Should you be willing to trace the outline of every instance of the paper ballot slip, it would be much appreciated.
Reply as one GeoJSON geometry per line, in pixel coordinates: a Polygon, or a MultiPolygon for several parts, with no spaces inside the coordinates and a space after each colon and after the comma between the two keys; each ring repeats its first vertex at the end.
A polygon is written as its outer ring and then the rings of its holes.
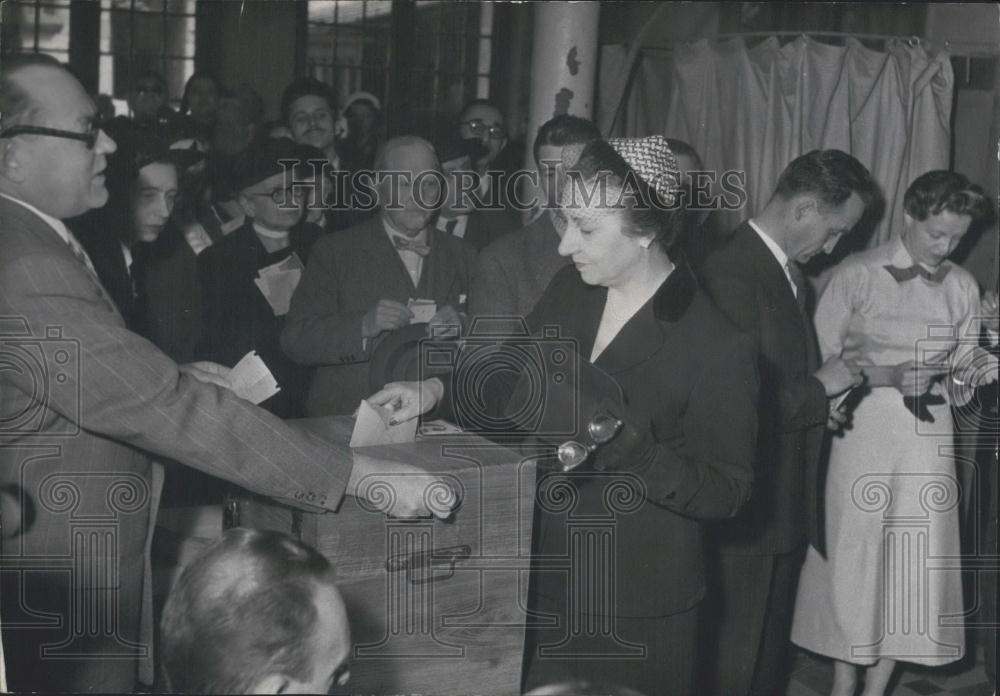
{"type": "Polygon", "coordinates": [[[232,391],[238,396],[255,404],[259,404],[280,391],[280,387],[266,365],[255,351],[251,351],[244,356],[231,371],[229,377],[232,391]]]}
{"type": "Polygon", "coordinates": [[[429,323],[437,312],[437,305],[434,300],[409,298],[407,306],[413,314],[411,322],[415,324],[422,323],[429,323]]]}
{"type": "Polygon", "coordinates": [[[258,271],[258,277],[253,280],[270,305],[276,316],[283,316],[288,313],[291,299],[300,280],[304,267],[297,254],[293,253],[291,255],[279,262],[263,268],[258,271]]]}
{"type": "Polygon", "coordinates": [[[375,406],[366,400],[362,400],[359,407],[356,421],[350,442],[350,448],[378,445],[406,443],[414,442],[418,420],[412,419],[406,422],[394,425],[389,424],[391,412],[389,409],[375,406]]]}

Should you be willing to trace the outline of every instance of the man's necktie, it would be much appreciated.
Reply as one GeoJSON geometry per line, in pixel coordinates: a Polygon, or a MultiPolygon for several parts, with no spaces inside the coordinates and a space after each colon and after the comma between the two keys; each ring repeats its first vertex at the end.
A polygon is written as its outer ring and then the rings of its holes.
{"type": "Polygon", "coordinates": [[[70,232],[66,239],[68,245],[71,249],[78,260],[85,265],[92,275],[96,278],[98,277],[96,270],[91,260],[81,245],[70,232]]]}
{"type": "Polygon", "coordinates": [[[401,250],[411,251],[421,256],[427,256],[430,252],[430,246],[421,242],[398,235],[393,234],[392,237],[393,243],[396,249],[401,250]]]}
{"type": "Polygon", "coordinates": [[[902,268],[891,265],[885,265],[884,267],[899,284],[913,279],[919,276],[932,283],[938,283],[942,282],[950,270],[951,265],[944,265],[940,266],[933,272],[929,271],[919,264],[914,264],[907,268],[902,268]]]}
{"type": "Polygon", "coordinates": [[[793,261],[789,260],[786,265],[789,275],[796,289],[796,300],[800,308],[805,311],[807,303],[808,286],[804,276],[797,264],[793,261]]]}

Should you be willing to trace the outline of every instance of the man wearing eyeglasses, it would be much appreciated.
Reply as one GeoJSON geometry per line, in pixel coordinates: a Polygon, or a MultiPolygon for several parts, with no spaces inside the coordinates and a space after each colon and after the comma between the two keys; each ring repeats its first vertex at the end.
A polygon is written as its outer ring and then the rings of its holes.
{"type": "Polygon", "coordinates": [[[279,341],[292,292],[313,244],[322,235],[322,227],[303,221],[304,202],[310,193],[308,185],[292,184],[293,178],[283,170],[282,161],[300,163],[294,181],[304,180],[309,161],[323,160],[324,154],[316,148],[298,144],[287,138],[267,139],[254,154],[239,178],[237,200],[246,217],[243,225],[204,251],[197,259],[202,292],[203,326],[195,357],[233,367],[249,351],[256,350],[282,389],[261,405],[282,418],[301,417],[309,370],[290,361],[281,349],[279,341]],[[286,269],[289,281],[273,287],[259,281],[271,269],[286,269]]]}
{"type": "Polygon", "coordinates": [[[344,495],[358,494],[360,481],[373,474],[395,490],[397,504],[389,513],[405,517],[427,513],[422,494],[435,479],[412,467],[359,463],[351,467],[347,444],[325,441],[240,399],[227,389],[226,371],[209,365],[179,367],[150,343],[130,332],[93,270],[88,257],[62,221],[106,203],[104,169],[116,143],[95,126],[96,107],[78,81],[55,60],[45,56],[5,57],[0,77],[0,487],[16,486],[26,512],[3,526],[20,528],[16,538],[4,539],[0,567],[0,611],[10,686],[15,691],[133,692],[138,678],[152,684],[152,618],[148,551],[164,473],[149,457],[169,458],[302,509],[335,511],[344,495]]]}
{"type": "Polygon", "coordinates": [[[500,237],[520,227],[520,218],[510,209],[506,186],[511,168],[504,164],[508,137],[503,116],[499,108],[487,100],[477,99],[467,104],[461,112],[459,126],[460,138],[478,140],[485,152],[471,163],[480,180],[472,202],[474,209],[469,218],[468,232],[463,239],[479,251],[500,237]]]}

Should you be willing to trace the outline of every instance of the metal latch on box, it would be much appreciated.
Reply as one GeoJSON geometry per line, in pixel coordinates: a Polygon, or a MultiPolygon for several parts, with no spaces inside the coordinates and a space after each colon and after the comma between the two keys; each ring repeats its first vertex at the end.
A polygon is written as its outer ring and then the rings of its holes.
{"type": "Polygon", "coordinates": [[[456,562],[466,559],[471,558],[471,547],[467,545],[460,545],[427,551],[401,554],[388,558],[386,562],[386,568],[389,573],[406,571],[406,580],[412,584],[422,584],[447,579],[453,576],[456,562]]]}

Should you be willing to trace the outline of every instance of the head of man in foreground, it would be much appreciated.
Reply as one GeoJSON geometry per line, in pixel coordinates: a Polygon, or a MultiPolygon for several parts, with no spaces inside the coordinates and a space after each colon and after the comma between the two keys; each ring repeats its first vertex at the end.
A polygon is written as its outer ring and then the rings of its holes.
{"type": "Polygon", "coordinates": [[[166,692],[211,694],[230,693],[327,693],[334,684],[345,685],[349,676],[347,668],[351,642],[345,606],[335,586],[331,564],[315,550],[285,534],[236,528],[227,531],[185,569],[165,606],[161,623],[161,676],[166,692]]]}
{"type": "Polygon", "coordinates": [[[115,151],[116,143],[99,128],[96,105],[76,78],[56,61],[45,55],[6,57],[0,77],[0,192],[20,200],[57,219],[66,219],[104,205],[109,197],[104,177],[108,155],[115,151]]]}

